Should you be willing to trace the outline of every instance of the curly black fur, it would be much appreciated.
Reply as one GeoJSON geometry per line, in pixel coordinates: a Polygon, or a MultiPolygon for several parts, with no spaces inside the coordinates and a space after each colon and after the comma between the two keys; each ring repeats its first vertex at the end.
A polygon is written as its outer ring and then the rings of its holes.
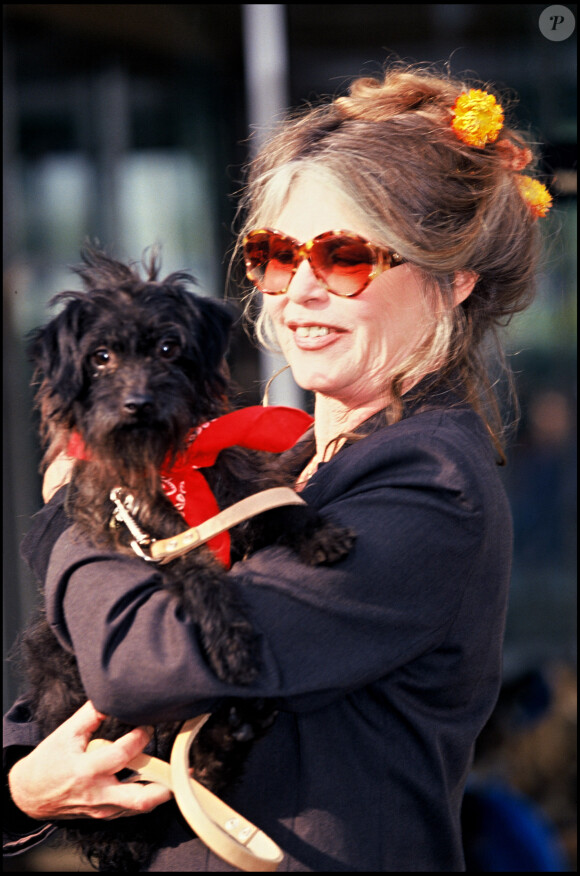
{"type": "MultiPolygon", "coordinates": [[[[128,551],[125,528],[111,529],[110,489],[121,484],[137,496],[139,523],[156,538],[165,538],[188,527],[161,489],[159,470],[167,456],[183,450],[191,428],[229,411],[231,390],[225,362],[232,317],[223,304],[193,294],[188,287],[194,278],[178,272],[159,282],[156,255],[151,256],[144,280],[136,269],[88,248],[77,271],[84,281],[84,292],[62,292],[52,302],[65,305],[53,320],[33,334],[30,348],[39,384],[37,395],[47,465],[66,445],[72,429],[79,432],[90,452],[90,460],[76,463],[66,503],[71,516],[92,540],[128,551]]],[[[209,665],[221,680],[247,686],[259,672],[258,644],[240,598],[208,548],[201,548],[159,569],[165,586],[177,601],[182,613],[195,622],[199,643],[209,665]]],[[[197,779],[218,792],[240,778],[251,745],[265,733],[275,719],[275,704],[247,699],[226,700],[203,729],[191,755],[197,779]]],[[[44,618],[27,630],[22,641],[33,716],[48,734],[87,700],[74,657],[60,646],[44,618]]],[[[232,555],[238,558],[273,540],[291,546],[306,563],[335,562],[347,553],[352,544],[353,534],[321,520],[314,510],[300,507],[271,513],[232,531],[232,555]]],[[[100,870],[137,871],[145,868],[167,819],[176,815],[171,802],[150,815],[103,823],[87,821],[67,823],[66,834],[100,870]]],[[[234,448],[222,451],[215,465],[204,472],[222,508],[256,491],[285,482],[271,455],[252,453],[234,448]]],[[[157,727],[154,752],[167,760],[178,726],[171,724],[157,727]]],[[[129,728],[112,718],[106,720],[97,735],[115,739],[129,728]]]]}

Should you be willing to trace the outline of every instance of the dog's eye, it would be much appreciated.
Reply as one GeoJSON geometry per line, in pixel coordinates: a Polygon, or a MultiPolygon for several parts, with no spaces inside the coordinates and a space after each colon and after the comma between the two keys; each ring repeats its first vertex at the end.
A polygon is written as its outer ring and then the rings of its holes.
{"type": "Polygon", "coordinates": [[[158,354],[161,358],[168,359],[172,359],[179,355],[180,351],[180,346],[177,341],[170,339],[166,339],[161,341],[158,347],[158,354]]]}
{"type": "Polygon", "coordinates": [[[111,361],[111,355],[108,349],[104,348],[99,348],[92,353],[90,357],[90,361],[93,366],[99,369],[106,367],[111,361]]]}

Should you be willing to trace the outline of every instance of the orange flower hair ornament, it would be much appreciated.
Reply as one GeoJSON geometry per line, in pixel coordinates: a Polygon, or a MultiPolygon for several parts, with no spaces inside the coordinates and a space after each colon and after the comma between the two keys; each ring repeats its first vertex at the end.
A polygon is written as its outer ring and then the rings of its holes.
{"type": "MultiPolygon", "coordinates": [[[[471,89],[458,96],[452,109],[453,116],[451,127],[459,139],[473,147],[482,149],[489,143],[495,143],[503,126],[504,118],[503,108],[490,93],[478,89],[471,89]]],[[[515,179],[521,196],[526,203],[534,219],[546,217],[552,203],[552,198],[547,189],[542,183],[528,176],[520,175],[515,179]]],[[[518,147],[506,139],[498,142],[496,148],[502,157],[505,168],[517,173],[523,169],[533,160],[530,149],[518,147]]]]}
{"type": "Polygon", "coordinates": [[[452,109],[453,117],[451,125],[456,135],[465,143],[476,148],[483,148],[489,143],[495,142],[503,126],[504,118],[503,110],[493,95],[478,89],[472,89],[458,96],[452,109]]]}
{"type": "Polygon", "coordinates": [[[527,204],[534,218],[544,218],[547,214],[552,204],[552,198],[549,192],[545,186],[537,180],[525,175],[519,175],[516,180],[519,190],[522,197],[527,204]]]}

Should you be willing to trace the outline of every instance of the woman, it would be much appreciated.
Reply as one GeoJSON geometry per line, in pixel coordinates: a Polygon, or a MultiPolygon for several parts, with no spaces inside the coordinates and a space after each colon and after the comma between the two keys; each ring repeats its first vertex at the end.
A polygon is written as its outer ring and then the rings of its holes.
{"type": "MultiPolygon", "coordinates": [[[[504,112],[493,96],[420,69],[392,70],[381,80],[355,80],[349,94],[286,123],[252,164],[244,205],[248,215],[240,237],[248,276],[262,305],[257,334],[281,348],[299,385],[315,394],[315,426],[288,460],[305,499],[331,518],[356,530],[358,542],[349,557],[335,566],[308,569],[281,548],[266,549],[231,568],[232,587],[240,588],[262,642],[260,678],[246,689],[227,687],[211,675],[187,626],[175,616],[149,568],[98,553],[61,522],[62,489],[48,503],[32,534],[38,574],[52,552],[47,578],[47,611],[61,639],[75,649],[91,703],[12,768],[9,787],[24,820],[14,844],[22,848],[36,828],[79,814],[109,818],[151,809],[168,796],[157,785],[123,788],[112,775],[145,744],[145,729],[137,729],[106,752],[83,752],[100,716],[96,709],[137,725],[192,717],[229,695],[275,698],[280,711],[273,728],[253,750],[243,782],[227,794],[228,803],[264,830],[285,852],[284,869],[300,871],[461,871],[464,867],[460,828],[461,801],[476,738],[492,711],[498,694],[511,553],[511,515],[496,467],[502,456],[502,430],[484,358],[497,325],[530,302],[538,250],[536,218],[548,210],[549,196],[541,184],[519,173],[533,158],[522,137],[504,124],[504,112]],[[71,752],[50,766],[62,748],[71,752]],[[90,597],[98,581],[99,600],[90,597]]],[[[176,818],[150,870],[229,870],[176,818]]],[[[22,735],[23,704],[8,723],[15,752],[39,740],[22,735]]]]}

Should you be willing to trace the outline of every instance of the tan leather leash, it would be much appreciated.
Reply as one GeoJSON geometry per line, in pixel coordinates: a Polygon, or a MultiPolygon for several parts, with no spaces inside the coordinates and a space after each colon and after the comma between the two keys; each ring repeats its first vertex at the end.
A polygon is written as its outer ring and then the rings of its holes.
{"type": "Polygon", "coordinates": [[[250,496],[238,502],[199,525],[167,539],[155,540],[140,528],[133,517],[131,511],[133,499],[131,495],[124,495],[121,487],[112,490],[110,496],[116,507],[114,514],[117,520],[123,521],[134,537],[131,546],[137,555],[149,562],[164,564],[207,542],[217,535],[265,511],[284,506],[305,504],[304,500],[290,487],[277,487],[265,490],[250,496]]]}
{"type": "MultiPolygon", "coordinates": [[[[189,775],[189,750],[195,738],[210,715],[204,714],[184,723],[175,740],[169,764],[157,758],[143,754],[138,755],[126,765],[136,773],[135,781],[143,780],[156,782],[170,789],[185,819],[196,834],[214,853],[233,866],[247,872],[275,871],[283,859],[283,852],[266,834],[189,775]]],[[[87,751],[111,744],[108,740],[94,739],[89,742],[87,751]]]]}
{"type": "MultiPolygon", "coordinates": [[[[199,838],[216,854],[231,865],[248,872],[275,871],[283,859],[283,852],[266,834],[189,775],[189,750],[196,736],[210,715],[205,714],[184,723],[174,743],[169,764],[157,758],[142,754],[135,757],[127,766],[137,774],[135,779],[158,782],[171,790],[184,817],[199,838]]],[[[137,555],[149,562],[165,564],[210,540],[215,536],[267,510],[288,505],[303,505],[304,501],[291,487],[279,487],[262,491],[238,502],[199,525],[168,539],[155,540],[141,529],[132,515],[133,497],[117,487],[109,496],[116,506],[115,517],[126,525],[133,536],[132,547],[137,555]]],[[[112,743],[106,740],[94,739],[89,742],[87,751],[112,743]]]]}
{"type": "MultiPolygon", "coordinates": [[[[172,749],[170,764],[149,755],[139,754],[126,765],[136,773],[135,780],[155,781],[171,790],[184,817],[199,838],[216,854],[228,863],[246,872],[275,871],[283,859],[283,852],[266,834],[189,775],[189,750],[196,736],[210,715],[206,714],[185,722],[178,734],[172,749]]],[[[215,536],[267,510],[288,505],[301,505],[306,503],[290,487],[279,487],[262,491],[238,502],[199,525],[168,539],[154,540],[139,527],[131,513],[133,498],[118,487],[109,495],[116,507],[115,516],[127,526],[134,538],[131,545],[138,556],[150,562],[164,564],[210,540],[215,536]]],[[[94,739],[89,742],[87,751],[112,743],[106,740],[94,739]]]]}

